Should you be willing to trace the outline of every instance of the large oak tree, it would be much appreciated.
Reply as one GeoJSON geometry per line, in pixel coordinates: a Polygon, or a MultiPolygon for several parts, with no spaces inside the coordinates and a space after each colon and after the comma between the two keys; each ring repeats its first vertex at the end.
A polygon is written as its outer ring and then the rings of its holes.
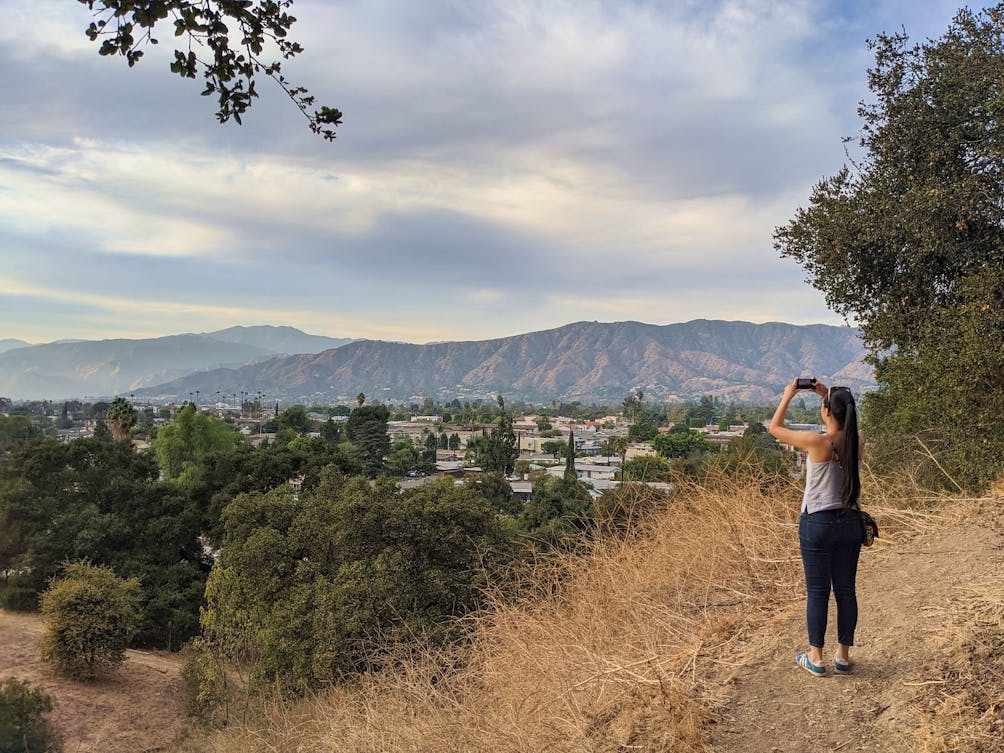
{"type": "MultiPolygon", "coordinates": [[[[861,327],[881,388],[866,398],[866,419],[872,430],[919,437],[941,466],[928,465],[944,482],[968,489],[978,489],[1004,470],[1004,431],[999,417],[1004,413],[1004,8],[1003,4],[977,13],[962,9],[941,38],[913,44],[904,33],[879,36],[871,42],[876,64],[867,74],[872,99],[861,104],[860,157],[813,188],[808,205],[774,235],[779,252],[800,262],[831,307],[861,327]]],[[[901,443],[897,452],[914,452],[901,443]]]]}

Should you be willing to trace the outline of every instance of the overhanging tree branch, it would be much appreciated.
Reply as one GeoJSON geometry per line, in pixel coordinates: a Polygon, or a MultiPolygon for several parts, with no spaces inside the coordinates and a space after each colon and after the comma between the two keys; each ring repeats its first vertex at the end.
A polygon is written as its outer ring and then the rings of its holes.
{"type": "Polygon", "coordinates": [[[206,85],[201,95],[217,97],[217,119],[221,124],[233,119],[238,125],[258,94],[255,85],[256,76],[263,75],[275,81],[307,119],[310,130],[328,140],[335,139],[335,128],[341,124],[342,112],[326,105],[315,109],[315,99],[305,87],[292,84],[282,73],[282,62],[304,51],[299,44],[286,37],[296,18],[288,14],[293,0],[77,0],[92,11],[94,18],[84,33],[93,41],[100,41],[99,54],[103,56],[122,55],[131,68],[143,57],[145,44],[157,45],[159,41],[153,34],[159,23],[171,20],[175,37],[187,37],[187,49],[175,49],[170,71],[184,78],[204,78],[206,85]],[[280,59],[267,60],[263,55],[267,48],[273,48],[280,59]]]}

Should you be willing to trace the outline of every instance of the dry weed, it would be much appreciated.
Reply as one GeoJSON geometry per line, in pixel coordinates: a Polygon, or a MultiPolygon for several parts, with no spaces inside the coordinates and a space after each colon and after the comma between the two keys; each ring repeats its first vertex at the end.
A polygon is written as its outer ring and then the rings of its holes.
{"type": "Polygon", "coordinates": [[[973,586],[967,595],[967,600],[941,632],[942,656],[934,674],[936,678],[924,685],[915,709],[918,720],[916,740],[920,753],[1001,753],[1004,749],[1004,585],[997,578],[994,582],[973,586]]]}
{"type": "MultiPolygon", "coordinates": [[[[921,753],[1004,753],[1004,583],[998,575],[991,580],[971,585],[937,634],[941,648],[938,661],[931,671],[932,678],[920,684],[914,708],[917,720],[916,737],[917,750],[921,753]]],[[[964,500],[955,507],[956,514],[971,520],[980,520],[999,529],[1004,528],[1004,512],[999,505],[999,489],[982,500],[964,500]]]]}

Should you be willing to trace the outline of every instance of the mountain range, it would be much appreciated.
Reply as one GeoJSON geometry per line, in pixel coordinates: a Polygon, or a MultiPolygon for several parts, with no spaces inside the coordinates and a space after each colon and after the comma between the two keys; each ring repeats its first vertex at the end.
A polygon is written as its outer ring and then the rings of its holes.
{"type": "Polygon", "coordinates": [[[208,333],[186,334],[144,339],[72,340],[33,345],[16,340],[1,340],[1,345],[14,344],[9,348],[0,348],[0,394],[15,399],[99,397],[133,393],[141,387],[157,384],[209,368],[237,367],[273,358],[279,355],[301,353],[317,353],[341,346],[353,341],[307,334],[293,327],[255,326],[251,327],[235,327],[208,333]]]}
{"type": "Polygon", "coordinates": [[[693,399],[708,394],[737,402],[774,400],[793,377],[815,375],[830,383],[846,384],[856,390],[873,386],[872,370],[861,361],[865,353],[858,331],[847,327],[697,320],[681,324],[655,325],[636,322],[580,322],[549,330],[483,341],[416,344],[360,340],[318,353],[260,359],[241,367],[206,370],[135,391],[136,397],[179,401],[199,390],[204,395],[262,391],[270,398],[302,402],[353,402],[358,392],[383,400],[423,397],[485,397],[494,394],[537,400],[617,401],[638,389],[658,400],[693,399]]]}

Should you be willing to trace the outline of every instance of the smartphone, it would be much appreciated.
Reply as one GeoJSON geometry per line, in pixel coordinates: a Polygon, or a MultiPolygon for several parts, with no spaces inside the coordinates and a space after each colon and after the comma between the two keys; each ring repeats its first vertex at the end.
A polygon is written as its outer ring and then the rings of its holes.
{"type": "Polygon", "coordinates": [[[816,378],[798,378],[796,384],[797,389],[801,390],[806,389],[814,389],[816,382],[816,378]]]}

